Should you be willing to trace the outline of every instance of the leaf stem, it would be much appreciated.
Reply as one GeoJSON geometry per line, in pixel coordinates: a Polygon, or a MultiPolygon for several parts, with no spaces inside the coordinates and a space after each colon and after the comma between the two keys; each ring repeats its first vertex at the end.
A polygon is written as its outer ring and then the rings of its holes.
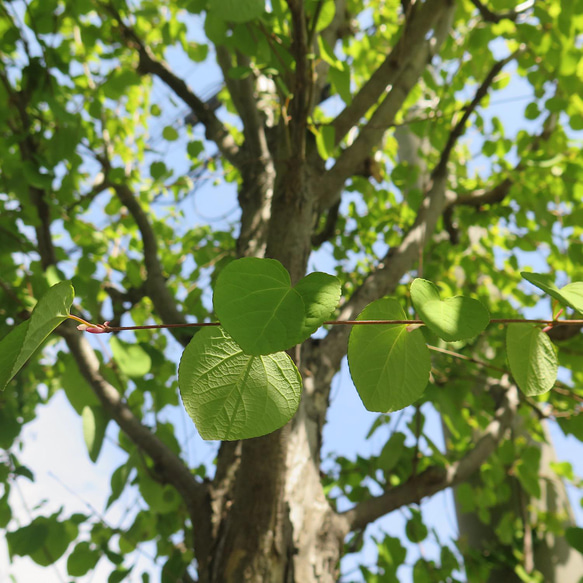
{"type": "MultiPolygon", "coordinates": [[[[177,328],[221,326],[220,322],[177,323],[175,324],[159,324],[135,326],[110,326],[107,322],[103,324],[92,324],[74,315],[69,315],[69,317],[91,328],[98,328],[101,333],[107,333],[123,331],[177,328]]],[[[562,325],[583,326],[583,319],[575,320],[520,319],[521,318],[501,318],[499,319],[491,319],[489,324],[508,324],[513,323],[536,324],[545,324],[548,330],[553,327],[562,325]]],[[[323,322],[323,325],[328,325],[332,326],[341,325],[414,325],[421,326],[425,323],[421,320],[333,320],[323,322]]],[[[92,331],[90,328],[85,331],[92,331]]]]}

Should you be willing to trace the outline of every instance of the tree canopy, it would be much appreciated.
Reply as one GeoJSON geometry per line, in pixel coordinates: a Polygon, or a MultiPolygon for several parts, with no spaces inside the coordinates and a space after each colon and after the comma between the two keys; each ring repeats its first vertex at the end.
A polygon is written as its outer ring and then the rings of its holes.
{"type": "Polygon", "coordinates": [[[0,386],[0,521],[11,557],[27,557],[44,568],[56,563],[63,579],[80,578],[107,564],[108,581],[328,583],[340,579],[344,557],[374,544],[377,560],[346,576],[361,581],[461,582],[522,581],[528,583],[576,581],[583,573],[583,529],[575,525],[564,483],[580,486],[571,463],[554,458],[548,428],[557,428],[581,449],[583,388],[583,160],[580,149],[583,126],[583,0],[435,0],[193,0],[182,3],[147,0],[9,0],[0,5],[0,386]],[[61,390],[81,420],[89,459],[97,461],[107,435],[123,452],[123,463],[104,478],[110,490],[106,511],[130,492],[137,502],[119,527],[98,512],[14,513],[18,482],[34,479],[34,468],[21,464],[22,431],[61,390]],[[331,387],[345,360],[363,408],[376,413],[366,439],[381,435],[382,447],[370,456],[347,457],[338,444],[323,444],[326,419],[336,403],[331,387]],[[423,500],[454,487],[460,538],[445,541],[423,521],[423,500]],[[365,528],[398,509],[406,509],[407,523],[402,536],[367,537],[365,528]],[[190,441],[218,440],[215,463],[188,458],[190,441]],[[438,446],[425,422],[428,411],[439,412],[446,446],[438,446]],[[176,419],[186,409],[196,437],[179,439],[176,419]],[[136,552],[148,545],[156,554],[150,566],[136,565],[136,552]],[[432,556],[410,550],[426,540],[439,550],[432,556]],[[197,207],[201,198],[219,220],[206,221],[197,207]]]}

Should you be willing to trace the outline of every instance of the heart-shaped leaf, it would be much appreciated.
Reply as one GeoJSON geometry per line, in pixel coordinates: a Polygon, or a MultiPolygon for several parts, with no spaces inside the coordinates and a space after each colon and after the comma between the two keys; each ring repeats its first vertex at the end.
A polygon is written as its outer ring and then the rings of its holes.
{"type": "Polygon", "coordinates": [[[296,343],[301,343],[317,330],[332,314],[337,306],[341,296],[341,288],[339,280],[335,277],[321,272],[316,272],[308,275],[299,281],[294,288],[301,296],[304,304],[305,310],[303,325],[296,343]]]}
{"type": "Polygon", "coordinates": [[[508,326],[506,338],[508,360],[512,374],[522,392],[529,397],[543,394],[551,390],[556,381],[558,368],[558,360],[556,350],[549,337],[537,326],[530,324],[513,323],[508,326]]]}
{"type": "Polygon", "coordinates": [[[203,329],[195,335],[183,353],[179,369],[179,385],[184,405],[203,439],[232,440],[251,438],[267,434],[285,425],[294,415],[299,404],[302,384],[300,374],[291,358],[285,353],[256,356],[245,354],[241,348],[221,327],[203,329]]]}
{"type": "Polygon", "coordinates": [[[52,287],[40,298],[29,319],[16,327],[0,341],[0,390],[4,390],[7,384],[19,371],[52,331],[68,317],[70,307],[74,298],[74,290],[69,282],[60,282],[52,287]]]}
{"type": "Polygon", "coordinates": [[[413,281],[410,289],[412,302],[418,314],[428,328],[441,338],[449,342],[467,339],[475,337],[485,329],[490,320],[489,311],[477,300],[462,296],[458,296],[442,300],[436,285],[427,280],[418,278],[413,281]]]}
{"type": "Polygon", "coordinates": [[[522,277],[552,297],[563,305],[570,307],[579,312],[583,313],[583,282],[575,282],[568,284],[561,289],[557,288],[551,275],[544,274],[521,272],[522,277]]]}
{"type": "Polygon", "coordinates": [[[217,279],[213,298],[214,308],[222,326],[248,355],[265,355],[288,349],[308,338],[334,311],[340,296],[340,284],[335,277],[321,273],[310,274],[292,288],[289,274],[280,262],[272,259],[242,258],[227,265],[217,279]]]}
{"type": "MultiPolygon", "coordinates": [[[[351,375],[358,392],[366,408],[371,411],[388,412],[399,410],[415,402],[422,395],[427,384],[431,365],[429,351],[420,330],[407,331],[407,325],[396,325],[355,325],[351,331],[348,347],[348,361],[351,375]]],[[[387,319],[404,320],[408,318],[397,300],[387,298],[378,300],[368,305],[357,319],[387,319]]]]}

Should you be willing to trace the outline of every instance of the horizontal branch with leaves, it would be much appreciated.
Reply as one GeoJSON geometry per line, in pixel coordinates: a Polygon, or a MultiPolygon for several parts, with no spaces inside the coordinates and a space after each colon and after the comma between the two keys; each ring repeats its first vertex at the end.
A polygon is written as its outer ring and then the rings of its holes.
{"type": "Polygon", "coordinates": [[[214,309],[221,322],[184,323],[122,327],[91,323],[69,313],[75,293],[70,283],[62,282],[52,287],[41,299],[29,319],[18,326],[0,342],[0,385],[4,388],[50,333],[67,318],[79,321],[78,330],[96,334],[133,330],[182,327],[202,327],[186,347],[181,359],[178,376],[184,406],[204,439],[237,440],[266,435],[285,425],[296,413],[302,393],[302,379],[295,362],[286,352],[305,341],[322,325],[353,325],[348,344],[348,361],[352,378],[365,407],[370,411],[393,412],[411,405],[421,397],[429,380],[431,365],[429,347],[421,329],[425,327],[444,342],[467,341],[481,334],[490,323],[507,325],[506,346],[509,366],[516,383],[527,397],[544,394],[555,386],[558,369],[557,351],[546,332],[557,326],[583,326],[581,319],[557,319],[566,307],[583,313],[583,282],[575,282],[558,289],[547,275],[523,272],[522,277],[550,296],[564,308],[552,319],[491,318],[481,301],[465,296],[441,299],[438,286],[424,279],[415,279],[410,286],[410,298],[420,319],[410,319],[397,300],[384,297],[369,304],[355,320],[329,320],[341,298],[341,285],[336,277],[319,272],[309,274],[292,287],[289,272],[274,259],[244,258],[230,262],[218,277],[213,296],[214,309]]]}

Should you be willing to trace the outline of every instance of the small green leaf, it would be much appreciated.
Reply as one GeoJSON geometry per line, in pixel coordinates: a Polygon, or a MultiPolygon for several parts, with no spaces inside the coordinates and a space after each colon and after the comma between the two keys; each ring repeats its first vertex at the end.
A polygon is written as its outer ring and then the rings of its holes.
{"type": "Polygon", "coordinates": [[[165,140],[169,141],[173,141],[177,140],[179,136],[178,132],[174,127],[170,126],[166,126],[163,130],[162,135],[165,140]]]}
{"type": "Polygon", "coordinates": [[[21,323],[0,341],[0,390],[4,390],[9,381],[13,378],[44,341],[51,332],[68,317],[70,307],[74,297],[74,290],[69,282],[61,282],[50,288],[41,298],[35,307],[29,320],[21,323]]]}
{"type": "Polygon", "coordinates": [[[513,323],[508,326],[506,340],[508,359],[512,374],[522,392],[529,397],[546,393],[554,386],[557,377],[558,365],[556,350],[549,337],[536,326],[529,324],[513,323]]]}
{"type": "Polygon", "coordinates": [[[222,19],[229,22],[243,23],[261,17],[265,10],[265,0],[213,0],[210,4],[210,9],[213,14],[222,19]]]}
{"type": "Polygon", "coordinates": [[[327,274],[313,273],[303,279],[292,289],[289,273],[278,261],[270,259],[243,258],[232,262],[224,268],[217,279],[213,298],[214,308],[222,326],[247,354],[256,355],[273,353],[288,349],[303,341],[324,322],[336,307],[340,294],[340,284],[336,278],[327,274]]]}
{"type": "Polygon", "coordinates": [[[316,133],[316,144],[319,155],[324,161],[333,156],[335,146],[335,130],[333,126],[329,125],[324,125],[316,133]]]}
{"type": "MultiPolygon", "coordinates": [[[[369,411],[386,412],[399,410],[413,403],[421,397],[427,384],[431,365],[429,353],[420,330],[407,331],[407,325],[388,325],[355,325],[351,331],[348,347],[348,361],[352,379],[365,406],[369,411]]],[[[387,319],[406,320],[407,316],[397,301],[393,299],[386,298],[375,301],[366,307],[357,319],[387,319]]]]}
{"type": "Polygon", "coordinates": [[[437,286],[430,281],[418,278],[413,281],[410,289],[412,302],[420,317],[430,330],[444,340],[450,342],[472,338],[481,333],[489,323],[490,317],[487,309],[477,300],[468,297],[460,296],[441,300],[437,286]]]}
{"type": "Polygon", "coordinates": [[[84,439],[92,462],[96,462],[102,447],[109,419],[101,406],[85,406],[82,411],[82,418],[84,439]]]}
{"type": "Polygon", "coordinates": [[[75,577],[79,577],[86,574],[95,567],[101,556],[101,554],[97,549],[92,549],[89,542],[83,541],[76,545],[74,549],[67,559],[67,570],[69,575],[75,577]]]}
{"type": "Polygon", "coordinates": [[[113,359],[123,373],[130,377],[142,377],[148,373],[151,368],[151,359],[148,353],[140,346],[136,344],[132,344],[125,342],[114,336],[110,340],[110,346],[112,351],[113,359]]]}
{"type": "Polygon", "coordinates": [[[152,512],[159,514],[166,514],[171,512],[175,513],[180,506],[181,500],[174,487],[169,484],[161,484],[146,476],[141,476],[139,482],[139,490],[152,512]]]}
{"type": "Polygon", "coordinates": [[[560,289],[554,284],[552,276],[546,274],[542,274],[525,272],[521,272],[522,277],[552,297],[563,305],[570,307],[579,312],[583,312],[583,282],[574,282],[567,285],[560,289]]]}
{"type": "Polygon", "coordinates": [[[195,335],[183,353],[179,368],[179,385],[184,405],[203,439],[237,440],[265,435],[285,425],[294,415],[299,404],[301,392],[301,377],[291,358],[285,352],[264,356],[251,356],[245,353],[221,327],[203,329],[195,335]]]}
{"type": "Polygon", "coordinates": [[[406,437],[402,432],[397,432],[392,434],[381,451],[378,460],[378,466],[387,477],[389,475],[391,470],[395,467],[405,450],[405,443],[406,437]]]}
{"type": "Polygon", "coordinates": [[[428,535],[428,530],[422,519],[421,512],[418,510],[411,508],[412,516],[406,524],[406,533],[407,537],[411,542],[416,543],[422,542],[428,535]]]}

